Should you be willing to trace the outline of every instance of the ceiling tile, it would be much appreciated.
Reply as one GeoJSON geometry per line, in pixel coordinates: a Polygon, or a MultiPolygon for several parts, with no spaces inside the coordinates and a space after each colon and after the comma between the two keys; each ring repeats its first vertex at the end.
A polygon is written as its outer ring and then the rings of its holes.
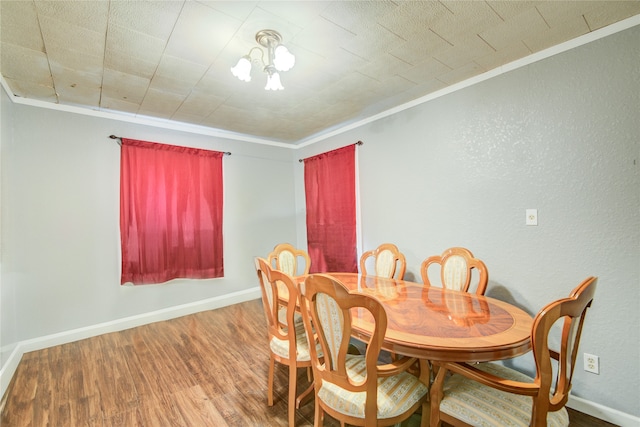
{"type": "Polygon", "coordinates": [[[382,82],[394,76],[395,76],[403,73],[414,67],[412,65],[389,54],[384,54],[367,63],[366,65],[358,69],[359,72],[378,81],[382,82]]]}
{"type": "Polygon", "coordinates": [[[150,89],[167,94],[171,93],[172,96],[178,96],[183,99],[187,97],[193,88],[193,82],[183,80],[156,74],[151,80],[149,87],[150,89]]]}
{"type": "Polygon", "coordinates": [[[414,93],[421,93],[425,95],[431,94],[439,90],[446,88],[447,84],[443,81],[436,78],[424,80],[417,84],[414,93]]]}
{"type": "Polygon", "coordinates": [[[22,80],[38,84],[44,86],[53,86],[53,82],[47,57],[44,53],[19,46],[2,42],[1,56],[2,70],[3,77],[13,79],[18,81],[22,80]]]}
{"type": "Polygon", "coordinates": [[[319,17],[310,22],[294,37],[293,42],[298,45],[304,46],[308,50],[328,58],[331,58],[332,53],[336,50],[336,47],[345,43],[356,36],[356,34],[341,27],[321,17],[319,17]]]}
{"type": "Polygon", "coordinates": [[[152,37],[167,40],[169,37],[174,27],[184,3],[184,1],[110,1],[109,22],[110,25],[116,25],[134,30],[138,33],[146,34],[152,37]]]}
{"type": "Polygon", "coordinates": [[[548,26],[535,7],[534,9],[528,9],[524,12],[510,18],[499,25],[493,27],[480,33],[479,36],[495,49],[499,50],[511,44],[517,40],[523,40],[541,32],[548,30],[548,26]]]}
{"type": "Polygon", "coordinates": [[[178,57],[174,57],[168,54],[164,54],[157,68],[156,75],[177,79],[190,83],[191,86],[195,85],[203,76],[207,72],[207,67],[202,65],[185,60],[178,57]]]}
{"type": "Polygon", "coordinates": [[[39,19],[46,50],[48,54],[64,50],[75,51],[81,54],[97,56],[103,57],[105,45],[105,32],[101,32],[93,31],[84,27],[76,25],[48,17],[41,17],[39,19]]]}
{"type": "Polygon", "coordinates": [[[136,114],[140,106],[136,103],[129,102],[125,100],[118,98],[112,98],[104,94],[103,94],[100,105],[101,109],[113,112],[122,112],[132,114],[136,114]]]}
{"type": "Polygon", "coordinates": [[[252,0],[232,1],[210,0],[197,0],[197,2],[206,6],[224,13],[239,20],[244,21],[252,12],[260,1],[252,0]]]}
{"type": "MultiPolygon", "coordinates": [[[[537,6],[544,3],[539,1],[532,1],[520,0],[516,1],[508,0],[503,0],[497,1],[487,0],[487,4],[499,15],[502,20],[507,20],[528,10],[533,9],[537,6]]],[[[579,3],[576,1],[556,1],[556,3],[579,3]]],[[[559,6],[557,5],[553,7],[559,6]]]]}
{"type": "Polygon", "coordinates": [[[99,92],[102,84],[102,73],[98,75],[84,72],[79,72],[71,69],[67,69],[59,66],[53,73],[54,83],[57,93],[63,88],[71,88],[82,87],[86,89],[91,89],[99,92]]]}
{"type": "Polygon", "coordinates": [[[322,17],[343,28],[351,31],[357,34],[361,32],[363,27],[367,27],[376,22],[378,17],[391,13],[399,6],[395,3],[388,0],[381,0],[377,1],[332,1],[321,13],[322,17]]]}
{"type": "Polygon", "coordinates": [[[73,26],[78,26],[96,32],[103,34],[106,32],[110,2],[103,0],[81,1],[51,1],[35,0],[35,3],[41,23],[44,17],[49,17],[73,26]]]}
{"type": "MultiPolygon", "coordinates": [[[[82,85],[82,84],[71,83],[66,81],[61,81],[60,84],[56,83],[56,90],[60,103],[64,103],[70,105],[83,105],[93,107],[98,107],[100,103],[100,91],[99,87],[82,85]]],[[[72,79],[71,81],[76,81],[72,79]]]]}
{"type": "Polygon", "coordinates": [[[182,58],[203,65],[209,65],[226,45],[241,25],[242,21],[199,3],[195,2],[186,2],[175,26],[165,50],[166,54],[182,58]]]}
{"type": "Polygon", "coordinates": [[[128,55],[124,52],[107,49],[105,53],[104,66],[114,70],[128,74],[136,75],[143,78],[151,79],[157,68],[159,62],[153,62],[147,61],[128,55]]]}
{"type": "Polygon", "coordinates": [[[477,63],[473,62],[468,64],[463,67],[458,68],[450,71],[438,76],[438,79],[450,85],[460,82],[464,80],[480,74],[486,71],[477,63]]]}
{"type": "Polygon", "coordinates": [[[54,89],[52,86],[42,85],[26,80],[18,80],[5,77],[5,81],[10,85],[15,96],[26,98],[35,99],[45,102],[57,103],[58,99],[54,89]]]}
{"type": "Polygon", "coordinates": [[[632,1],[601,1],[596,3],[600,6],[584,13],[587,22],[591,31],[593,31],[621,20],[640,13],[640,1],[636,0],[632,1]]]}
{"type": "Polygon", "coordinates": [[[490,70],[509,63],[526,56],[532,53],[523,42],[518,41],[498,51],[493,51],[485,55],[477,57],[474,61],[486,70],[490,70]]]}
{"type": "Polygon", "coordinates": [[[502,24],[503,20],[488,4],[483,1],[465,1],[450,0],[441,2],[447,9],[451,11],[450,15],[445,14],[430,26],[430,29],[452,44],[459,38],[474,34],[478,34],[502,24]]]}
{"type": "Polygon", "coordinates": [[[567,18],[561,26],[555,26],[531,35],[523,39],[523,43],[528,47],[531,52],[537,52],[563,42],[564,41],[580,36],[589,32],[588,25],[582,17],[578,17],[574,18],[567,18]]]}
{"type": "Polygon", "coordinates": [[[203,118],[208,116],[216,110],[225,100],[224,98],[214,96],[209,93],[195,91],[190,93],[178,109],[176,115],[184,114],[191,115],[197,115],[203,118]]]}
{"type": "Polygon", "coordinates": [[[330,3],[326,1],[320,1],[307,0],[303,1],[262,1],[258,3],[258,7],[274,15],[303,27],[305,22],[309,22],[322,14],[323,10],[327,9],[330,3]]]}
{"type": "Polygon", "coordinates": [[[61,48],[58,46],[52,47],[48,50],[49,65],[51,72],[54,76],[62,74],[67,70],[72,70],[79,73],[87,73],[95,75],[102,75],[104,63],[103,56],[84,54],[78,51],[61,48]]]}
{"type": "MultiPolygon", "coordinates": [[[[416,87],[416,83],[402,76],[395,76],[386,80],[379,85],[375,89],[376,95],[383,99],[405,91],[410,90],[416,87]]],[[[379,104],[383,101],[378,101],[379,104]]]]}
{"type": "Polygon", "coordinates": [[[169,119],[181,105],[185,98],[185,97],[172,92],[149,88],[143,101],[138,111],[138,115],[154,116],[162,118],[169,119]]]}
{"type": "Polygon", "coordinates": [[[405,40],[383,27],[377,24],[372,24],[371,26],[363,27],[358,31],[357,35],[339,46],[344,49],[358,56],[371,60],[383,55],[392,50],[397,46],[405,42],[405,40]]]}
{"type": "Polygon", "coordinates": [[[105,69],[104,71],[102,87],[104,96],[114,99],[121,100],[139,106],[142,102],[150,84],[150,79],[122,72],[117,70],[105,69]]]}
{"type": "Polygon", "coordinates": [[[150,78],[153,74],[162,56],[166,44],[166,40],[158,38],[118,25],[110,25],[106,40],[106,44],[105,67],[150,78]],[[140,70],[136,71],[138,62],[141,64],[140,70]]]}
{"type": "Polygon", "coordinates": [[[376,19],[378,23],[406,40],[410,40],[416,37],[420,37],[435,23],[447,16],[451,17],[453,13],[440,2],[432,1],[407,1],[399,3],[399,7],[395,8],[376,19]]]}
{"type": "Polygon", "coordinates": [[[2,5],[2,9],[0,15],[0,38],[3,42],[21,46],[33,50],[44,52],[44,46],[38,22],[36,10],[33,2],[21,1],[5,1],[2,5]]]}
{"type": "Polygon", "coordinates": [[[379,83],[369,77],[358,72],[354,72],[347,75],[332,85],[321,91],[321,100],[323,95],[328,98],[331,97],[339,103],[342,102],[350,102],[350,98],[357,96],[358,92],[368,89],[372,84],[375,88],[379,83]]]}
{"type": "Polygon", "coordinates": [[[463,66],[474,60],[478,57],[490,54],[496,50],[491,47],[485,41],[476,35],[473,35],[465,39],[457,38],[454,45],[453,45],[434,53],[433,57],[450,68],[458,68],[463,66]]]}
{"type": "Polygon", "coordinates": [[[451,68],[446,66],[445,64],[432,58],[430,58],[419,63],[410,69],[401,74],[403,77],[415,83],[417,83],[430,80],[451,70],[451,68]]]}

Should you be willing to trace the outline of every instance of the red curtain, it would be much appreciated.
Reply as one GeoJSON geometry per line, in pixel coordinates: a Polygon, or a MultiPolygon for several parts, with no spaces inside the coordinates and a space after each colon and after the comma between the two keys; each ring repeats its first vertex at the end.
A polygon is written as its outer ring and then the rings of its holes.
{"type": "Polygon", "coordinates": [[[122,254],[122,269],[121,284],[129,282],[136,284],[161,283],[176,278],[202,279],[224,276],[223,259],[222,213],[223,196],[222,167],[222,152],[218,152],[128,139],[122,139],[120,195],[120,219],[122,254]]]}
{"type": "Polygon", "coordinates": [[[355,174],[355,144],[305,159],[305,185],[308,251],[311,259],[311,272],[357,272],[355,174]]]}

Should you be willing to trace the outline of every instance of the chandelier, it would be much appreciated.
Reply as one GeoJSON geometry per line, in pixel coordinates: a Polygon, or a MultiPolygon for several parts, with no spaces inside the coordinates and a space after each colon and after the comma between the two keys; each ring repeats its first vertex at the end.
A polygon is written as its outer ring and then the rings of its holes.
{"type": "Polygon", "coordinates": [[[257,32],[255,37],[256,41],[267,50],[267,63],[264,59],[264,50],[259,47],[252,48],[247,55],[243,56],[231,70],[232,74],[242,81],[249,82],[251,79],[251,74],[252,63],[259,65],[267,75],[267,82],[264,90],[283,90],[278,71],[288,71],[295,65],[295,56],[289,52],[287,48],[281,44],[282,36],[277,31],[266,29],[257,32]],[[251,58],[255,51],[260,52],[260,57],[251,58]]]}

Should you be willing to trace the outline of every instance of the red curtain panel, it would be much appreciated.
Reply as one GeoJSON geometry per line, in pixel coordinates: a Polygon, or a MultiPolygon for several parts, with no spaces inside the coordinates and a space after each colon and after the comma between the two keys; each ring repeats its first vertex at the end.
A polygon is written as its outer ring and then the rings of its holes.
{"type": "Polygon", "coordinates": [[[223,202],[222,152],[176,146],[122,138],[121,155],[120,206],[120,223],[122,258],[121,284],[127,283],[140,284],[160,283],[177,278],[204,279],[224,276],[223,259],[222,212],[223,202]]]}
{"type": "Polygon", "coordinates": [[[311,272],[357,272],[356,223],[355,155],[355,144],[318,155],[304,160],[304,166],[308,252],[311,259],[311,272]]]}

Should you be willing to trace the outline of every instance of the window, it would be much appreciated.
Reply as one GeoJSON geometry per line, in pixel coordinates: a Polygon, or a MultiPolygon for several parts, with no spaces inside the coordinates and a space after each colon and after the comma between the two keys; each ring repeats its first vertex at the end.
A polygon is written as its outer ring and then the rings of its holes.
{"type": "Polygon", "coordinates": [[[204,279],[224,276],[222,222],[223,187],[222,174],[222,152],[191,148],[127,139],[122,138],[121,158],[120,205],[120,222],[122,257],[122,268],[121,283],[145,284],[160,283],[177,278],[204,279]]]}
{"type": "Polygon", "coordinates": [[[304,165],[308,249],[311,260],[311,272],[326,272],[330,271],[349,272],[357,272],[356,221],[355,158],[355,144],[305,159],[304,165]]]}

